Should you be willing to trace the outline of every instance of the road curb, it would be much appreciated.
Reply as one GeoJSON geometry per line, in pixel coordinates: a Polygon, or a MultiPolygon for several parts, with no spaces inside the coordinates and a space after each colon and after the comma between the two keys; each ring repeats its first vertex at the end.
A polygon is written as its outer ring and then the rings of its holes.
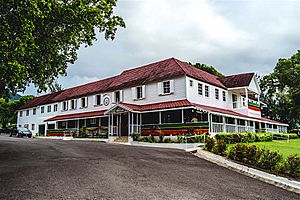
{"type": "Polygon", "coordinates": [[[259,180],[273,185],[286,190],[300,194],[300,182],[292,180],[279,176],[278,176],[271,174],[252,168],[233,162],[221,156],[205,151],[201,149],[198,149],[196,153],[194,155],[198,157],[206,160],[216,164],[218,165],[229,169],[245,175],[259,180]]]}
{"type": "Polygon", "coordinates": [[[34,137],[37,139],[49,139],[58,140],[73,141],[88,141],[99,142],[103,142],[107,143],[108,141],[108,139],[102,139],[98,138],[100,139],[94,138],[80,138],[64,137],[52,137],[46,136],[48,137],[44,137],[38,136],[40,137],[34,137]]]}

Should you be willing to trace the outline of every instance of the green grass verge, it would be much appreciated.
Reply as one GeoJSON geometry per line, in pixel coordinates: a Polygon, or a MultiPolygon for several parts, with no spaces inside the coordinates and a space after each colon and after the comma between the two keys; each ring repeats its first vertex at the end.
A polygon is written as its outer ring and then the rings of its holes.
{"type": "MultiPolygon", "coordinates": [[[[288,140],[275,140],[271,142],[259,142],[249,143],[249,145],[256,145],[257,147],[264,148],[268,149],[272,151],[277,151],[281,154],[282,154],[284,159],[285,159],[290,155],[299,154],[300,156],[300,139],[293,139],[288,142],[286,141],[288,140]]],[[[234,144],[231,144],[227,146],[229,148],[232,146],[234,146],[234,144]]]]}

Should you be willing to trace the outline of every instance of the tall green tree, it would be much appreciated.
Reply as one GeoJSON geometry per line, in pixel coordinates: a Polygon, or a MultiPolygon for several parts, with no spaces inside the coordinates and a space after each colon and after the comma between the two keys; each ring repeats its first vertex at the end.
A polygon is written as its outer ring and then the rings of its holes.
{"type": "Polygon", "coordinates": [[[260,85],[262,92],[261,100],[267,104],[267,106],[263,108],[263,115],[272,119],[277,120],[283,121],[289,124],[291,128],[297,126],[300,122],[300,50],[289,58],[280,58],[277,63],[272,73],[263,77],[260,81],[260,85]]]}
{"type": "Polygon", "coordinates": [[[195,64],[189,63],[191,65],[197,68],[207,72],[211,74],[215,75],[219,77],[224,77],[224,75],[220,72],[217,70],[212,66],[206,64],[196,63],[195,64]]]}
{"type": "Polygon", "coordinates": [[[105,39],[114,39],[118,27],[125,27],[125,23],[121,17],[114,15],[113,9],[116,5],[117,0],[8,0],[0,5],[0,97],[8,98],[12,94],[23,90],[31,83],[37,87],[39,92],[47,90],[47,87],[54,83],[55,79],[60,75],[66,75],[67,64],[74,63],[77,58],[77,51],[81,45],[90,46],[96,38],[96,31],[103,33],[105,39]]]}
{"type": "Polygon", "coordinates": [[[2,127],[7,127],[7,126],[9,123],[14,124],[16,124],[17,120],[17,111],[20,107],[24,105],[30,100],[34,98],[34,96],[30,95],[26,96],[22,96],[19,100],[11,100],[9,101],[2,98],[0,98],[0,123],[2,127]]]}

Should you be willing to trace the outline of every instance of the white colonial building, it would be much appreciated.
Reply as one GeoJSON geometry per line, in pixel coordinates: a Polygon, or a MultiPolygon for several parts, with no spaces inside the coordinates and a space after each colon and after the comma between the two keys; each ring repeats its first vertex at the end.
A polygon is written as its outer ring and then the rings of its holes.
{"type": "Polygon", "coordinates": [[[260,89],[254,73],[239,74],[220,78],[174,58],[165,60],[128,70],[116,76],[68,89],[58,92],[37,97],[29,102],[18,111],[18,127],[28,127],[34,134],[49,135],[59,135],[67,131],[77,131],[85,126],[91,130],[110,136],[127,136],[135,132],[139,132],[143,135],[156,134],[173,135],[190,133],[195,134],[226,132],[243,132],[247,131],[286,132],[289,125],[261,117],[260,102],[260,89]]]}

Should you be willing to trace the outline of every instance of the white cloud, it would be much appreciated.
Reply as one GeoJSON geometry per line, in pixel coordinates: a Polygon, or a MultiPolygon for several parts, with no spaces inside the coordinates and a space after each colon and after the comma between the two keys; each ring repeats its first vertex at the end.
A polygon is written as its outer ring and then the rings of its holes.
{"type": "Polygon", "coordinates": [[[102,34],[98,34],[99,39],[92,47],[80,49],[77,63],[68,67],[68,77],[61,78],[64,88],[118,74],[123,70],[139,66],[170,57],[176,57],[185,61],[205,63],[212,65],[225,74],[229,74],[252,71],[261,74],[270,73],[279,58],[291,56],[300,46],[300,1],[219,1],[197,0],[119,0],[116,9],[116,13],[124,18],[127,26],[125,29],[118,29],[115,41],[105,41],[102,34]]]}

